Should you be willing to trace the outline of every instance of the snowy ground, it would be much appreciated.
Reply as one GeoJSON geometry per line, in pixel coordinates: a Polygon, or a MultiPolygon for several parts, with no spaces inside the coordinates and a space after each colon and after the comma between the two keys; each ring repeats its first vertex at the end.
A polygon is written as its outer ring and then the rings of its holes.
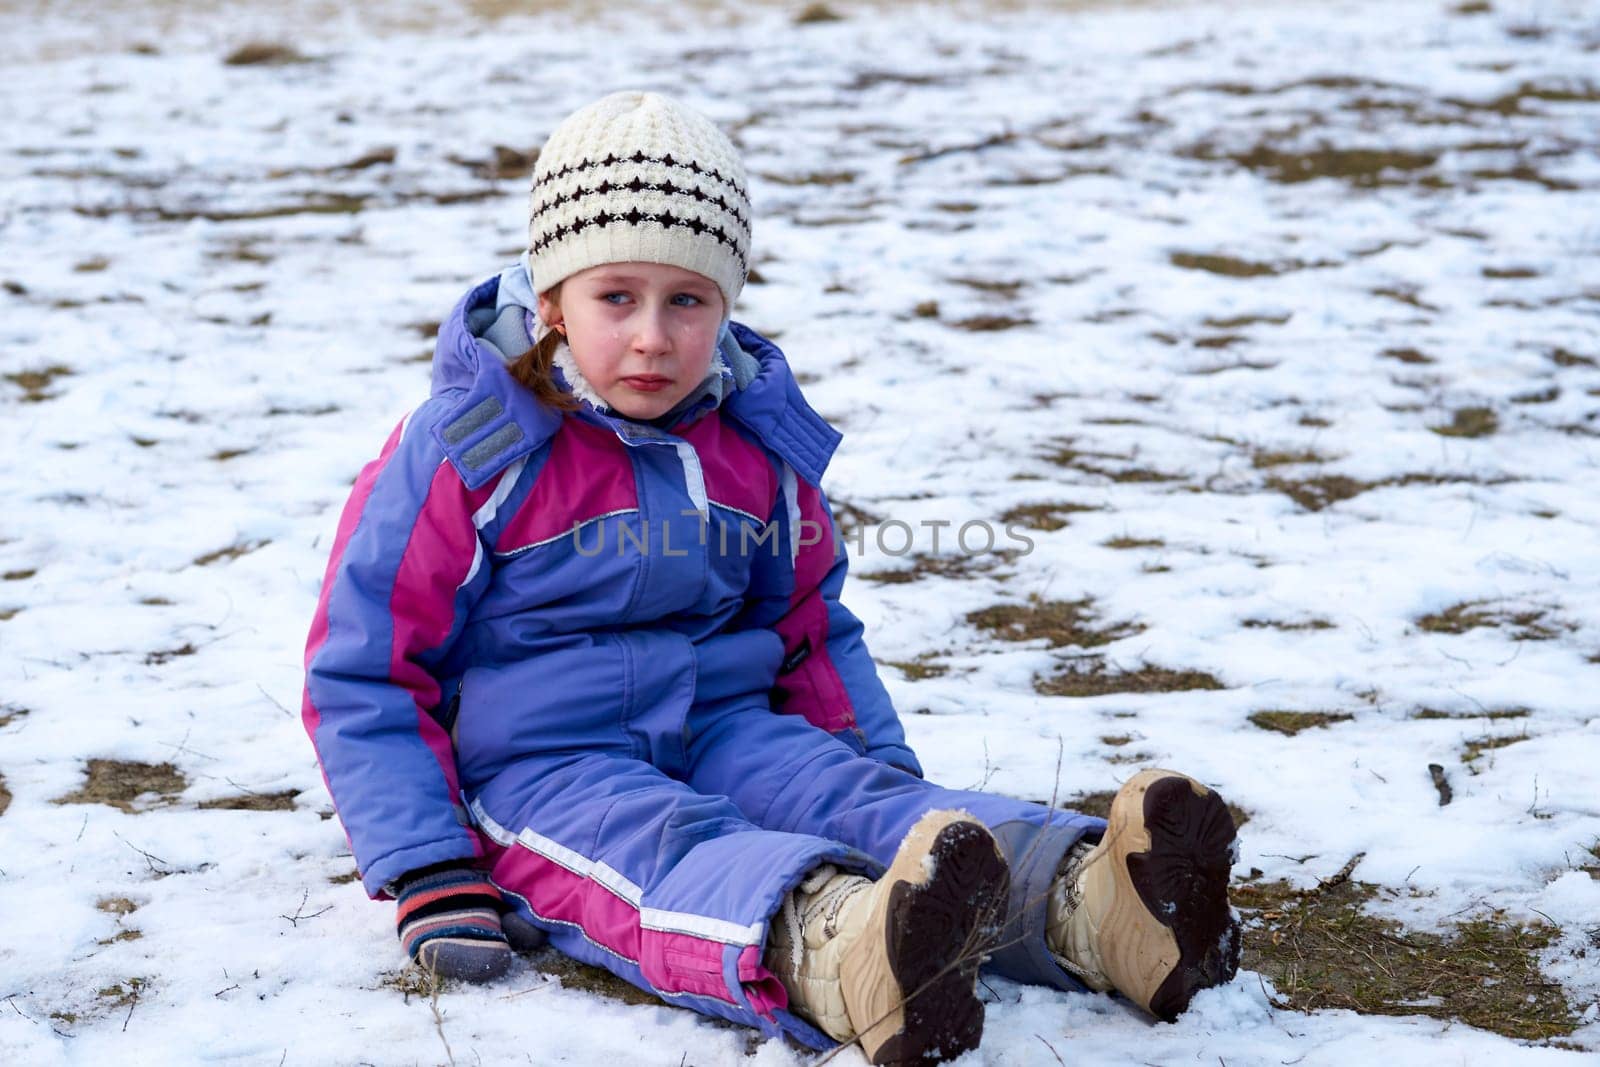
{"type": "Polygon", "coordinates": [[[1258,971],[1203,996],[1176,1026],[1152,1026],[1113,1001],[992,982],[988,1040],[965,1064],[1578,1063],[1599,1049],[1600,635],[1600,25],[1581,3],[1139,6],[964,17],[890,5],[802,28],[771,8],[693,31],[620,8],[608,25],[510,19],[417,36],[359,35],[350,21],[287,36],[304,62],[233,66],[221,58],[264,18],[173,28],[118,3],[79,55],[83,24],[5,4],[0,184],[0,403],[13,455],[0,479],[0,1063],[807,1063],[807,1054],[676,1010],[564,988],[530,959],[494,987],[403,997],[390,907],[365,900],[298,719],[301,648],[338,511],[356,471],[425,389],[430,328],[464,289],[521,248],[525,187],[517,158],[571,108],[615,87],[652,87],[687,97],[737,136],[755,177],[757,272],[738,317],[776,337],[846,437],[829,489],[870,525],[845,598],[859,612],[931,778],[1038,799],[1105,792],[1143,763],[1176,766],[1212,782],[1246,813],[1238,878],[1312,889],[1363,853],[1352,877],[1375,888],[1369,911],[1431,933],[1471,918],[1544,930],[1543,973],[1561,983],[1577,1028],[1557,1049],[1434,1018],[1286,1010],[1258,971]],[[951,542],[963,522],[1015,523],[1032,550],[964,556],[951,542]],[[1077,685],[1171,687],[1149,668],[1206,673],[1221,688],[1066,696],[1077,685]],[[1286,735],[1251,721],[1259,711],[1327,712],[1329,723],[1286,735]],[[1427,766],[1437,763],[1454,797],[1445,807],[1427,766]]]}

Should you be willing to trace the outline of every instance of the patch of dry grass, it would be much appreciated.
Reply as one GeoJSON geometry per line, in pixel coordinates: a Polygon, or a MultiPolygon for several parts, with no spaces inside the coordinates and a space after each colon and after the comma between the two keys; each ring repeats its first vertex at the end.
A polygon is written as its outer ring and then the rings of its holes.
{"type": "Polygon", "coordinates": [[[1307,478],[1291,478],[1279,475],[1269,476],[1264,483],[1266,488],[1283,493],[1307,511],[1317,511],[1376,489],[1455,484],[1495,485],[1506,479],[1432,473],[1412,473],[1373,481],[1360,480],[1345,475],[1331,474],[1307,478]]]}
{"type": "Polygon", "coordinates": [[[1462,763],[1467,765],[1470,772],[1475,775],[1481,772],[1477,765],[1486,753],[1492,752],[1530,739],[1530,735],[1525,730],[1522,734],[1502,736],[1487,736],[1468,741],[1464,746],[1460,758],[1462,763]]]}
{"type": "Polygon", "coordinates": [[[1416,349],[1403,347],[1386,349],[1379,353],[1381,357],[1395,360],[1406,364],[1423,365],[1435,363],[1435,359],[1416,349]]]}
{"type": "Polygon", "coordinates": [[[1368,883],[1332,879],[1317,888],[1299,891],[1284,882],[1243,884],[1233,888],[1233,901],[1247,919],[1242,966],[1269,976],[1283,1000],[1282,1007],[1303,1011],[1345,1009],[1371,1015],[1421,1015],[1460,1022],[1522,1040],[1544,1040],[1572,1033],[1579,1021],[1560,986],[1540,973],[1537,956],[1556,936],[1555,929],[1506,921],[1502,915],[1457,924],[1445,935],[1413,931],[1368,913],[1365,905],[1384,891],[1368,883]]]}
{"type": "Polygon", "coordinates": [[[289,45],[281,42],[251,41],[238,47],[226,55],[223,60],[224,64],[230,66],[277,66],[308,62],[308,58],[289,45]]]}
{"type": "Polygon", "coordinates": [[[173,804],[188,785],[186,778],[171,763],[151,764],[135,761],[92,758],[87,761],[85,782],[79,789],[55,799],[55,804],[106,804],[129,814],[155,807],[173,804]],[[142,799],[151,797],[142,804],[135,804],[142,799]]]}
{"type": "Polygon", "coordinates": [[[1526,718],[1530,713],[1528,708],[1492,709],[1470,712],[1450,712],[1429,708],[1421,708],[1412,714],[1411,718],[1424,721],[1433,720],[1474,720],[1485,719],[1491,721],[1496,721],[1526,718]]]}
{"type": "Polygon", "coordinates": [[[1004,525],[1016,524],[1047,532],[1062,529],[1070,524],[1067,515],[1105,510],[1101,507],[1065,502],[1042,502],[1015,506],[1003,513],[1000,519],[1004,525]]]}
{"type": "Polygon", "coordinates": [[[271,793],[257,793],[247,792],[239,795],[212,799],[200,802],[197,807],[202,810],[273,811],[287,811],[296,809],[295,798],[299,795],[299,791],[290,789],[271,793]]]}
{"type": "Polygon", "coordinates": [[[260,549],[270,543],[269,538],[240,542],[202,555],[194,559],[193,564],[199,566],[208,566],[220,561],[236,559],[260,549]]]}
{"type": "Polygon", "coordinates": [[[1551,640],[1570,630],[1571,626],[1545,621],[1549,612],[1543,608],[1516,609],[1492,606],[1488,601],[1467,601],[1456,604],[1441,611],[1424,615],[1416,620],[1416,627],[1425,632],[1452,635],[1459,635],[1476,628],[1499,628],[1511,630],[1511,639],[1517,641],[1538,641],[1551,640]]]}
{"type": "Polygon", "coordinates": [[[1311,728],[1325,728],[1335,723],[1349,721],[1354,718],[1353,714],[1342,712],[1318,711],[1264,710],[1250,714],[1248,721],[1262,729],[1290,736],[1311,728]]]}
{"type": "Polygon", "coordinates": [[[1259,449],[1251,452],[1251,463],[1255,469],[1267,469],[1283,466],[1305,464],[1321,464],[1329,462],[1336,458],[1310,449],[1259,449]]]}
{"type": "Polygon", "coordinates": [[[60,395],[58,391],[54,391],[50,388],[59,378],[72,376],[75,372],[72,368],[63,364],[52,364],[40,368],[25,370],[4,374],[1,378],[22,390],[22,403],[37,403],[54,398],[60,395]]]}
{"type": "Polygon", "coordinates": [[[1449,424],[1429,426],[1429,430],[1441,436],[1472,438],[1489,436],[1495,433],[1499,427],[1498,417],[1492,408],[1473,406],[1459,409],[1455,411],[1449,424]]]}
{"type": "Polygon", "coordinates": [[[553,949],[543,949],[534,954],[531,961],[535,969],[558,980],[564,988],[579,990],[631,1005],[657,1005],[661,1003],[659,999],[603,969],[578,962],[553,949]]]}
{"type": "Polygon", "coordinates": [[[1052,676],[1035,679],[1035,691],[1047,696],[1090,697],[1128,693],[1159,693],[1225,689],[1223,682],[1207,672],[1182,669],[1172,669],[1146,663],[1135,670],[1112,670],[1101,660],[1086,666],[1072,666],[1052,676]]]}
{"type": "Polygon", "coordinates": [[[969,332],[998,332],[1033,325],[1034,320],[1025,316],[1016,316],[1001,314],[988,313],[971,316],[949,323],[954,328],[969,332]]]}
{"type": "Polygon", "coordinates": [[[968,623],[1002,640],[1016,641],[1045,640],[1051,648],[1071,647],[1086,648],[1100,647],[1142,632],[1143,625],[1129,622],[1102,624],[1097,621],[1093,601],[1089,599],[1071,601],[1047,600],[1034,596],[1024,604],[1002,604],[968,613],[965,619],[968,623]]]}
{"type": "Polygon", "coordinates": [[[916,681],[945,676],[949,671],[949,665],[939,662],[935,653],[924,653],[911,660],[901,661],[885,661],[884,665],[898,669],[908,680],[916,681]]]}
{"type": "Polygon", "coordinates": [[[1170,262],[1179,269],[1195,270],[1238,278],[1248,278],[1279,275],[1302,269],[1307,265],[1297,260],[1270,262],[1259,262],[1222,254],[1206,253],[1174,252],[1169,255],[1170,262]]]}

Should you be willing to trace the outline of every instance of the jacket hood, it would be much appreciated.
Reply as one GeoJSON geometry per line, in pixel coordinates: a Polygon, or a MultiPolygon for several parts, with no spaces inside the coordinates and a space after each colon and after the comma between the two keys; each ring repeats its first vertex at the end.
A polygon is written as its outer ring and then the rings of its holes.
{"type": "MultiPolygon", "coordinates": [[[[483,402],[493,397],[505,416],[494,421],[515,424],[522,433],[518,443],[490,473],[547,440],[561,426],[562,414],[544,405],[510,376],[506,364],[530,345],[529,326],[534,297],[520,264],[471,288],[440,325],[432,361],[431,395],[460,398],[433,429],[442,442],[471,443],[456,430],[464,413],[483,409],[483,402]]],[[[731,374],[733,390],[719,401],[724,412],[792,466],[801,478],[816,485],[842,436],[808,405],[782,352],[770,341],[742,323],[730,322],[721,339],[720,350],[731,374]]],[[[576,416],[607,426],[627,440],[653,436],[650,426],[603,414],[587,406],[576,416]]],[[[480,440],[478,460],[470,476],[463,470],[469,485],[486,480],[480,440]]]]}

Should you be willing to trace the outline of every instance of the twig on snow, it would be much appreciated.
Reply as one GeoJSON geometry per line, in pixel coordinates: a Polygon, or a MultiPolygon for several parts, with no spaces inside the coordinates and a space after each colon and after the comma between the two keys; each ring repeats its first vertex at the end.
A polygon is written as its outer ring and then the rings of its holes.
{"type": "Polygon", "coordinates": [[[293,714],[290,710],[277,700],[260,685],[260,683],[256,683],[256,687],[267,700],[275,706],[287,716],[292,718],[293,714]]]}
{"type": "Polygon", "coordinates": [[[139,1000],[139,986],[134,986],[132,992],[129,1004],[128,1013],[122,1025],[121,1030],[125,1033],[134,1010],[139,1000]]]}
{"type": "Polygon", "coordinates": [[[300,920],[313,918],[332,910],[332,905],[327,906],[315,912],[307,914],[302,911],[308,899],[309,888],[303,890],[302,898],[294,916],[280,915],[280,917],[290,922],[292,926],[297,928],[300,920]]]}
{"type": "Polygon", "coordinates": [[[171,870],[161,869],[155,865],[160,864],[163,869],[170,866],[167,861],[133,845],[118,833],[113,831],[114,835],[126,845],[144,857],[151,871],[159,875],[171,874],[171,870]]]}
{"type": "Polygon", "coordinates": [[[1035,1037],[1039,1039],[1051,1052],[1058,1063],[1065,1067],[1064,1062],[1059,1054],[1049,1042],[1039,1034],[1035,1033],[1035,1037]]]}

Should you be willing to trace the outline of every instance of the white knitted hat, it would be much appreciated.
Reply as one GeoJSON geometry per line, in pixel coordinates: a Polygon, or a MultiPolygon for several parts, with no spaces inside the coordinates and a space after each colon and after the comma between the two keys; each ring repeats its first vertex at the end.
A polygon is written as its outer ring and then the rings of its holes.
{"type": "Polygon", "coordinates": [[[704,115],[656,93],[620,92],[603,98],[571,114],[557,126],[542,149],[533,173],[530,201],[529,264],[535,291],[542,293],[576,272],[607,263],[646,262],[674,265],[704,275],[719,285],[728,315],[748,275],[751,210],[746,191],[746,171],[733,145],[704,115]]]}

